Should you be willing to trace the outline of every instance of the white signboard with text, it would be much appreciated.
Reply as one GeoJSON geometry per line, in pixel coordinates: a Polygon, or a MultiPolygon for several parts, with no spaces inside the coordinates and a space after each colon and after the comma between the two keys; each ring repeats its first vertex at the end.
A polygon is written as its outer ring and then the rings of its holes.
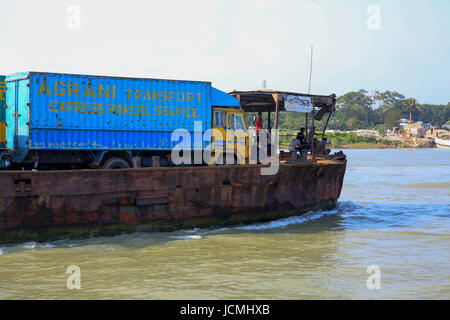
{"type": "Polygon", "coordinates": [[[288,111],[302,112],[306,112],[308,113],[312,111],[312,108],[311,97],[298,96],[288,95],[286,100],[285,101],[285,110],[288,111]]]}

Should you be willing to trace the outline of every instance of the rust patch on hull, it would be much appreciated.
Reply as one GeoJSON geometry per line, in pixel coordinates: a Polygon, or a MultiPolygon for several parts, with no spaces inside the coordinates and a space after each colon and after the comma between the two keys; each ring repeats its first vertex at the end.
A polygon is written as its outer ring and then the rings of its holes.
{"type": "Polygon", "coordinates": [[[316,208],[333,208],[340,195],[347,162],[320,162],[316,164],[282,164],[277,174],[272,176],[260,175],[260,165],[208,167],[155,168],[112,170],[45,171],[39,172],[8,171],[0,172],[2,187],[0,198],[0,242],[47,241],[65,238],[77,238],[140,231],[168,231],[183,228],[202,227],[266,221],[297,214],[316,208]]]}

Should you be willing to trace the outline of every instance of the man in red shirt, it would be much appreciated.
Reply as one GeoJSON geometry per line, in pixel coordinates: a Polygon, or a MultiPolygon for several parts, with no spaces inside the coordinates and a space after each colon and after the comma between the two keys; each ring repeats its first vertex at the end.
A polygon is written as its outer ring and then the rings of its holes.
{"type": "Polygon", "coordinates": [[[262,112],[258,112],[258,117],[256,120],[255,126],[256,134],[257,150],[257,154],[258,164],[259,162],[260,155],[259,148],[260,150],[260,145],[258,131],[262,129],[263,129],[262,122],[262,112]]]}
{"type": "Polygon", "coordinates": [[[258,112],[258,117],[256,121],[255,128],[256,132],[257,131],[261,129],[262,129],[262,113],[260,112],[258,112]]]}

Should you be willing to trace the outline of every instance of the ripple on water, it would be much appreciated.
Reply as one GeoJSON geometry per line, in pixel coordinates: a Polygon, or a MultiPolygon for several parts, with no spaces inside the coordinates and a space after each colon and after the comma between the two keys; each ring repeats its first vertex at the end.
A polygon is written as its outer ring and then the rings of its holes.
{"type": "Polygon", "coordinates": [[[66,240],[42,243],[33,242],[0,246],[0,299],[52,298],[107,299],[113,298],[188,299],[204,298],[231,299],[274,299],[343,298],[348,299],[396,299],[409,298],[450,299],[449,269],[450,225],[450,206],[449,183],[450,153],[431,150],[346,150],[349,160],[341,197],[335,209],[328,211],[317,211],[269,222],[220,228],[192,229],[166,233],[144,233],[80,240],[66,240]],[[78,264],[83,273],[82,290],[75,293],[65,288],[67,265],[78,264]],[[380,265],[382,274],[382,290],[366,290],[367,267],[374,264],[380,265]]]}
{"type": "Polygon", "coordinates": [[[450,182],[424,182],[422,183],[400,184],[394,185],[399,188],[408,188],[427,189],[442,189],[448,191],[450,190],[450,182]]]}

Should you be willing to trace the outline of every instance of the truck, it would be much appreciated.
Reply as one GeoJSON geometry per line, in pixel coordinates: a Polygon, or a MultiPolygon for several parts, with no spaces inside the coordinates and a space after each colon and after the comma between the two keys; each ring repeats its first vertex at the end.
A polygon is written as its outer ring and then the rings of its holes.
{"type": "Polygon", "coordinates": [[[213,128],[219,131],[230,130],[236,134],[231,148],[228,143],[223,153],[233,153],[234,158],[244,164],[248,156],[248,148],[238,148],[239,143],[247,145],[246,133],[248,129],[245,115],[237,98],[213,87],[210,82],[102,76],[36,72],[22,72],[3,77],[1,93],[5,107],[0,107],[0,141],[4,149],[0,150],[0,169],[72,169],[95,168],[109,169],[172,165],[171,152],[179,142],[171,139],[173,132],[178,129],[186,130],[190,136],[190,150],[195,151],[224,144],[226,139],[202,139],[200,145],[195,143],[195,129],[205,132],[213,128]]]}

